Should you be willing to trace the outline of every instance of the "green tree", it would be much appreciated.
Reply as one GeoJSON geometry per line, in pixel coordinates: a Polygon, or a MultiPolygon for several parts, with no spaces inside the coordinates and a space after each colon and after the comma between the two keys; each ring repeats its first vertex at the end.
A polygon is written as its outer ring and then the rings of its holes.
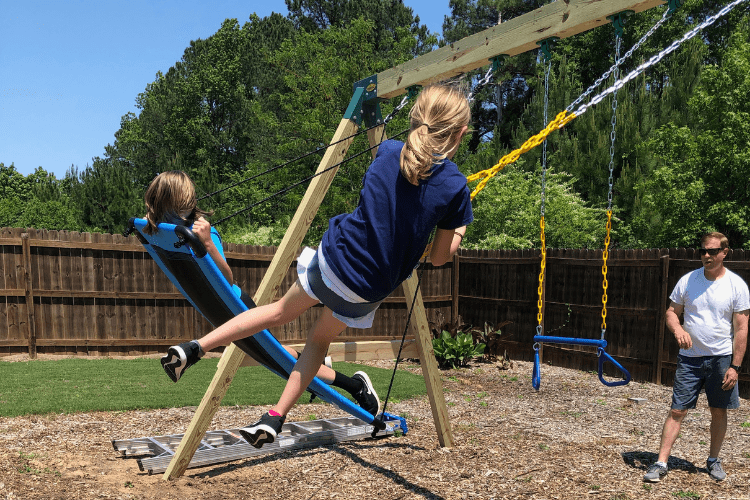
{"type": "Polygon", "coordinates": [[[405,29],[417,42],[411,49],[413,57],[429,52],[437,42],[436,38],[430,34],[426,25],[421,25],[419,16],[414,15],[413,9],[396,0],[286,0],[290,18],[299,29],[306,31],[324,30],[330,27],[345,28],[358,18],[371,21],[375,24],[371,42],[372,49],[386,63],[387,67],[398,63],[399,55],[395,50],[393,32],[405,29]]]}
{"type": "MultiPolygon", "coordinates": [[[[268,131],[270,141],[277,144],[277,156],[281,158],[297,158],[320,148],[322,153],[336,130],[352,97],[352,85],[366,75],[378,73],[387,67],[385,62],[377,55],[371,42],[375,24],[359,18],[345,28],[331,27],[327,29],[301,33],[295,38],[285,41],[268,60],[285,72],[282,87],[287,90],[277,96],[279,111],[284,117],[283,129],[268,131]]],[[[342,165],[325,200],[312,225],[306,241],[316,243],[327,228],[329,218],[340,213],[352,211],[356,205],[363,175],[371,160],[371,155],[366,153],[342,165]]],[[[235,191],[240,193],[229,205],[238,209],[269,194],[281,191],[313,174],[319,164],[321,155],[309,156],[258,180],[254,180],[235,191]],[[263,190],[250,195],[249,190],[257,189],[260,183],[263,190]]],[[[306,183],[254,209],[245,216],[249,229],[254,232],[278,222],[287,224],[298,205],[307,187],[306,183]]],[[[392,34],[400,63],[408,59],[415,42],[404,28],[392,34]]],[[[359,135],[349,150],[349,157],[365,151],[369,146],[365,135],[359,135]]],[[[261,172],[269,166],[250,163],[248,173],[261,172]]],[[[401,127],[406,121],[405,114],[394,127],[401,127]]],[[[384,103],[384,114],[391,109],[392,103],[384,103]]]]}
{"type": "Polygon", "coordinates": [[[130,217],[141,215],[146,211],[142,201],[144,191],[138,183],[134,181],[131,169],[119,162],[109,159],[95,157],[92,165],[79,172],[75,169],[71,169],[66,177],[70,183],[69,190],[76,203],[79,212],[80,222],[83,229],[90,232],[120,233],[124,230],[130,217]]]}
{"type": "MultiPolygon", "coordinates": [[[[475,220],[470,226],[464,245],[468,248],[518,249],[540,248],[541,182],[540,172],[525,172],[517,166],[510,166],[494,178],[474,199],[475,220]]],[[[603,210],[590,208],[573,189],[570,176],[552,170],[547,172],[545,206],[545,223],[546,245],[551,248],[598,248],[603,246],[606,222],[606,215],[603,210]]]]}
{"type": "Polygon", "coordinates": [[[12,198],[16,198],[22,201],[27,201],[32,195],[30,183],[22,174],[18,172],[13,164],[6,166],[0,162],[0,198],[7,199],[12,198]]]}
{"type": "Polygon", "coordinates": [[[750,90],[750,50],[748,21],[744,20],[740,27],[730,37],[728,47],[719,64],[705,67],[698,87],[688,103],[693,121],[686,126],[665,125],[656,132],[646,145],[657,162],[652,176],[642,179],[636,187],[643,202],[635,215],[630,235],[635,245],[658,246],[684,246],[695,245],[700,234],[710,230],[716,230],[728,235],[733,246],[750,248],[750,191],[748,187],[748,174],[750,168],[750,106],[747,101],[750,90]]]}
{"type": "Polygon", "coordinates": [[[39,229],[60,230],[81,230],[80,218],[77,207],[63,187],[65,184],[57,181],[54,175],[39,167],[34,172],[25,177],[15,170],[14,166],[7,167],[0,162],[0,227],[31,227],[39,229]]]}

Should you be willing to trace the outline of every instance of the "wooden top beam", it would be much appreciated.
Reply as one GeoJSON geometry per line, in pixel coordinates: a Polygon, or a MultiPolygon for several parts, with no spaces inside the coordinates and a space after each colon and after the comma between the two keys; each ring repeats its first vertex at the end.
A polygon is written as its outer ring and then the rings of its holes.
{"type": "Polygon", "coordinates": [[[502,54],[512,56],[538,48],[536,42],[552,37],[566,38],[608,23],[607,16],[628,10],[639,12],[664,4],[664,0],[558,0],[533,11],[465,38],[378,74],[378,98],[391,98],[404,93],[407,87],[415,85],[426,85],[447,79],[489,64],[492,57],[502,54]]]}

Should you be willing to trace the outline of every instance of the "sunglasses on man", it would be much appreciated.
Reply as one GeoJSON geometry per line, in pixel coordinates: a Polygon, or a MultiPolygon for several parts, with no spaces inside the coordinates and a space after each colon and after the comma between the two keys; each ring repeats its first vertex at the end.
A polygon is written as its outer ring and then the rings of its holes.
{"type": "Polygon", "coordinates": [[[699,248],[699,252],[701,256],[707,254],[711,256],[716,256],[723,249],[719,248],[699,248]]]}

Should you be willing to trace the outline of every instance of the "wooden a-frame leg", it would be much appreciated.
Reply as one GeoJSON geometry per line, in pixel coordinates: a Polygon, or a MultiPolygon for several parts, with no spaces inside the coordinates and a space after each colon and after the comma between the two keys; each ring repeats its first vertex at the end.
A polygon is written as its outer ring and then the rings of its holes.
{"type": "MultiPolygon", "coordinates": [[[[254,297],[256,304],[260,305],[269,303],[277,293],[306,233],[339,168],[335,167],[330,170],[314,178],[311,182],[269,267],[254,297]]],[[[204,435],[245,355],[235,344],[231,344],[224,352],[217,368],[216,373],[175,453],[163,477],[166,481],[182,476],[187,468],[204,435]]],[[[327,149],[316,172],[320,173],[343,160],[358,128],[357,124],[352,120],[344,119],[340,123],[332,139],[332,143],[343,141],[327,149]]]]}
{"type": "Polygon", "coordinates": [[[439,370],[432,345],[432,338],[421,293],[418,289],[418,279],[415,272],[402,285],[407,303],[407,308],[411,306],[412,299],[414,304],[409,328],[415,337],[423,374],[439,441],[440,447],[453,447],[452,433],[439,370]]]}

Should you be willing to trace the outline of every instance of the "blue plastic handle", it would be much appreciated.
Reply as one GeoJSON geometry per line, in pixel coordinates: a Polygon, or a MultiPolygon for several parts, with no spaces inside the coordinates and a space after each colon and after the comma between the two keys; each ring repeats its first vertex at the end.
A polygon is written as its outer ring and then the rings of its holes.
{"type": "Polygon", "coordinates": [[[540,386],[540,367],[539,348],[536,343],[545,343],[580,345],[597,347],[599,360],[598,375],[601,382],[608,387],[627,385],[631,379],[630,373],[618,362],[604,350],[607,346],[606,340],[602,339],[601,340],[580,338],[559,337],[539,335],[535,335],[533,339],[535,343],[534,348],[535,352],[532,376],[532,385],[537,391],[540,386]],[[603,375],[603,368],[605,360],[611,363],[624,375],[624,379],[613,382],[607,381],[603,375]]]}
{"type": "Polygon", "coordinates": [[[534,342],[579,345],[590,346],[604,348],[608,345],[606,340],[602,340],[583,338],[578,338],[560,337],[540,335],[535,335],[533,339],[534,342]]]}
{"type": "Polygon", "coordinates": [[[598,373],[600,381],[605,385],[611,387],[626,385],[630,382],[631,376],[628,371],[602,348],[598,348],[599,362],[599,366],[598,373]],[[603,376],[603,367],[605,359],[614,365],[617,369],[621,371],[625,379],[612,382],[605,380],[603,376]]]}

